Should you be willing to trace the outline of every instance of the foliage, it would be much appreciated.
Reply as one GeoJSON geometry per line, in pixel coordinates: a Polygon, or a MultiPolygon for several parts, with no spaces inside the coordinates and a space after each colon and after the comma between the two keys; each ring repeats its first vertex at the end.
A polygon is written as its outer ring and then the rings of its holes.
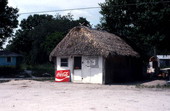
{"type": "Polygon", "coordinates": [[[79,23],[84,23],[84,25],[90,25],[88,21],[84,18],[81,17],[77,20],[73,20],[72,15],[70,14],[64,16],[58,15],[57,14],[54,18],[52,15],[40,15],[34,14],[36,15],[31,15],[26,19],[24,19],[22,20],[20,25],[21,29],[17,30],[15,37],[11,42],[10,40],[10,45],[7,46],[7,49],[12,51],[17,52],[25,56],[25,63],[30,64],[39,64],[46,63],[48,60],[49,55],[52,50],[62,39],[67,33],[69,30],[75,26],[79,25],[79,23]]]}
{"type": "Polygon", "coordinates": [[[47,53],[49,56],[50,52],[54,49],[54,44],[57,44],[61,41],[65,34],[61,32],[55,32],[46,37],[45,41],[43,42],[42,47],[44,47],[44,49],[47,53]]]}
{"type": "MultiPolygon", "coordinates": [[[[101,23],[102,24],[98,25],[98,28],[103,28],[108,31],[116,34],[122,37],[126,37],[132,41],[141,49],[146,52],[150,52],[155,48],[157,49],[159,53],[170,53],[170,44],[167,42],[170,41],[169,35],[170,37],[170,30],[169,32],[170,26],[170,1],[168,2],[164,2],[164,0],[116,0],[106,0],[105,2],[100,4],[101,8],[101,9],[100,13],[104,16],[101,18],[101,23]]],[[[154,53],[149,53],[152,54],[154,53]]]]}
{"type": "Polygon", "coordinates": [[[86,26],[91,27],[90,22],[85,19],[86,18],[80,17],[79,18],[79,19],[74,22],[79,23],[81,24],[79,25],[83,25],[86,26]]]}
{"type": "Polygon", "coordinates": [[[5,42],[6,38],[11,37],[13,32],[13,28],[16,28],[18,24],[18,19],[17,21],[18,14],[17,16],[18,10],[19,9],[7,6],[8,2],[8,0],[0,0],[0,47],[1,49],[4,42],[5,42]]]}
{"type": "Polygon", "coordinates": [[[45,76],[50,77],[54,77],[54,65],[49,63],[44,64],[32,65],[22,64],[21,69],[22,70],[29,70],[33,72],[31,75],[37,77],[47,77],[45,76]]]}
{"type": "Polygon", "coordinates": [[[1,66],[0,69],[0,77],[14,77],[19,71],[19,69],[13,66],[1,66]]]}

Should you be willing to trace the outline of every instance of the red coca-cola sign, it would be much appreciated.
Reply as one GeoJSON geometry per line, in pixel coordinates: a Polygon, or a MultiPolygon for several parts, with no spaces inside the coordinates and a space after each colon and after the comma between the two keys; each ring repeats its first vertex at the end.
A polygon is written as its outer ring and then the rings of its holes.
{"type": "Polygon", "coordinates": [[[70,70],[57,70],[55,76],[55,81],[58,82],[69,82],[70,80],[70,70]]]}

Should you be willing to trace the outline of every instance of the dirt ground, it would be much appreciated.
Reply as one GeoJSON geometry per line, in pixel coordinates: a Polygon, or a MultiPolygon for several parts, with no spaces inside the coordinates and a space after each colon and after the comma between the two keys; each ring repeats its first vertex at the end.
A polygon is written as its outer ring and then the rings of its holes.
{"type": "Polygon", "coordinates": [[[152,88],[136,88],[135,85],[108,85],[86,84],[63,83],[59,83],[47,81],[20,80],[14,81],[13,79],[12,81],[0,83],[0,111],[170,111],[170,89],[152,88]]]}

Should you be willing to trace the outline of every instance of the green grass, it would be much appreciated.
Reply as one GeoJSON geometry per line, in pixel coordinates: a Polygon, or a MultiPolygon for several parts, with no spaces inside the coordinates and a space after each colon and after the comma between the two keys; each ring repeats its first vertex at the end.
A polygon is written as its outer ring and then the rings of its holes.
{"type": "Polygon", "coordinates": [[[162,85],[158,85],[160,84],[153,86],[149,86],[137,84],[136,87],[137,88],[170,88],[170,84],[162,85]]]}
{"type": "Polygon", "coordinates": [[[54,65],[52,64],[47,63],[49,64],[45,64],[33,65],[27,65],[25,64],[21,65],[21,69],[24,70],[29,70],[33,71],[33,74],[32,75],[37,77],[41,77],[44,76],[42,75],[46,73],[49,74],[52,78],[54,75],[54,65]]]}
{"type": "Polygon", "coordinates": [[[1,66],[0,69],[0,77],[4,77],[8,78],[11,77],[15,77],[15,76],[19,71],[20,69],[17,68],[13,66],[1,66]]]}

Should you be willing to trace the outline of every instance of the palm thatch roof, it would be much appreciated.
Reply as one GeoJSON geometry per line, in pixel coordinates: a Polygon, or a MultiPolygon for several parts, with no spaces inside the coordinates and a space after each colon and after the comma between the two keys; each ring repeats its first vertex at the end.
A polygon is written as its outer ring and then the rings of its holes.
{"type": "Polygon", "coordinates": [[[70,30],[68,34],[65,37],[53,50],[50,55],[50,59],[51,61],[52,57],[61,56],[71,56],[78,55],[97,56],[102,56],[106,57],[109,55],[115,55],[128,56],[132,56],[139,57],[139,54],[121,38],[113,34],[109,33],[105,31],[101,31],[93,29],[83,26],[77,26],[70,30]]]}

